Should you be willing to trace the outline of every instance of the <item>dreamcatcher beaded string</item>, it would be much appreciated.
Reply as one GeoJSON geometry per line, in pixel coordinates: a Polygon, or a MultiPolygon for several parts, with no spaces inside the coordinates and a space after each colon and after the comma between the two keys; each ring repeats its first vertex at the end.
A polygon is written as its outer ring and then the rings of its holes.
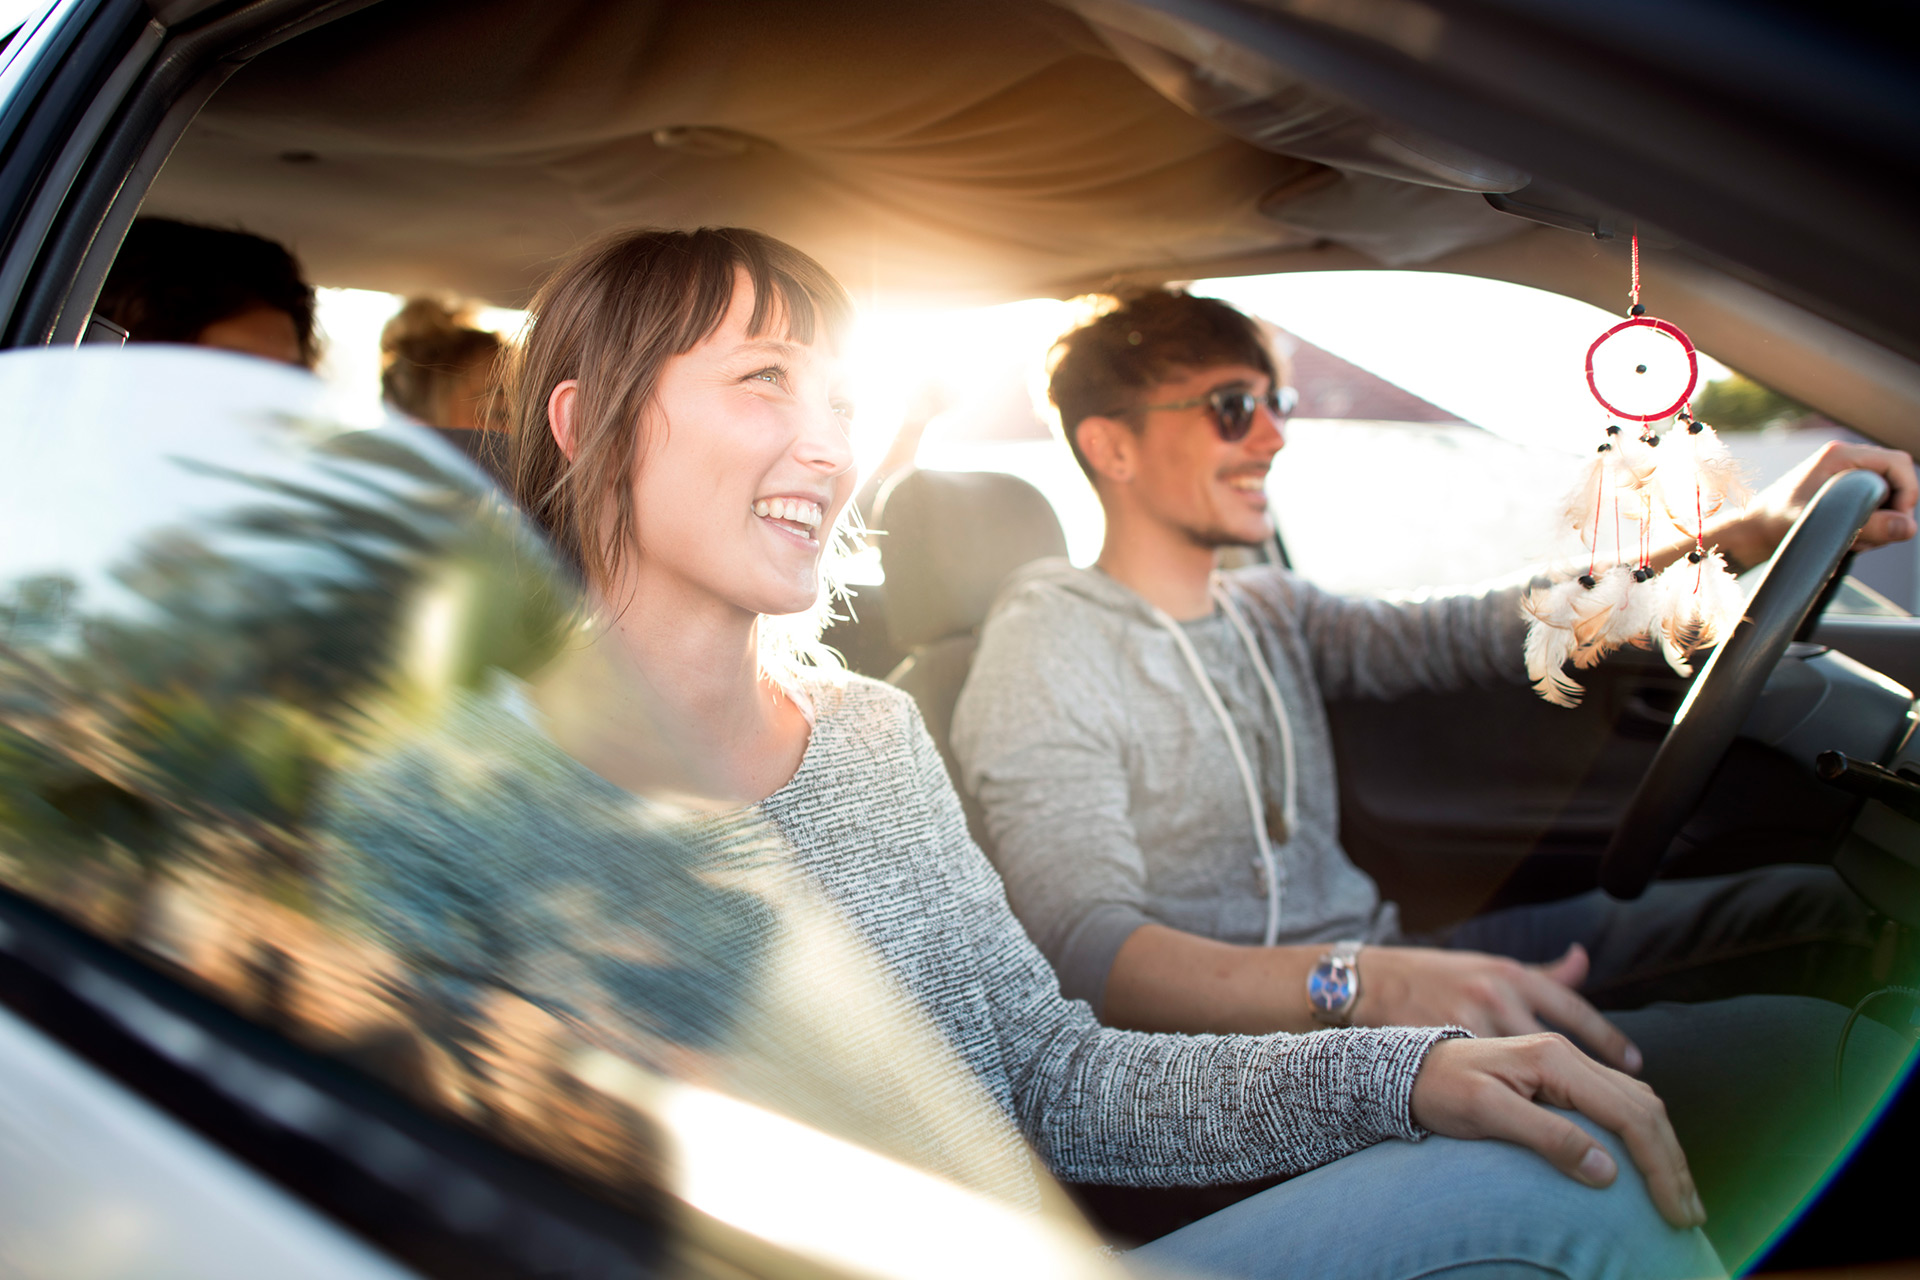
{"type": "Polygon", "coordinates": [[[1740,506],[1748,496],[1734,460],[1710,426],[1693,417],[1690,404],[1699,377],[1698,354],[1686,334],[1668,321],[1649,316],[1641,303],[1638,236],[1632,236],[1632,275],[1627,318],[1596,337],[1585,357],[1587,386],[1605,413],[1604,434],[1564,512],[1587,552],[1587,571],[1531,592],[1522,605],[1529,619],[1525,656],[1530,679],[1540,696],[1561,706],[1576,706],[1584,690],[1565,667],[1588,668],[1622,645],[1657,646],[1677,673],[1690,675],[1692,654],[1718,642],[1738,620],[1744,601],[1721,553],[1705,543],[1706,522],[1724,508],[1740,506]],[[1651,564],[1656,531],[1670,524],[1694,543],[1688,554],[1657,574],[1651,564]]]}

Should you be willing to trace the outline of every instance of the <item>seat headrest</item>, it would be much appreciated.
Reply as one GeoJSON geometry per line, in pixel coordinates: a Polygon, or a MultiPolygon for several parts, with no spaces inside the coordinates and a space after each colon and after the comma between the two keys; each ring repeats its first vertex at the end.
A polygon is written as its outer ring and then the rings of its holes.
{"type": "Polygon", "coordinates": [[[1011,572],[1036,559],[1067,554],[1064,533],[1049,503],[1036,487],[1011,475],[988,472],[942,472],[915,469],[896,475],[883,487],[875,505],[873,525],[884,534],[877,539],[886,583],[888,624],[895,644],[910,650],[974,630],[982,623],[1000,585],[1011,572]]]}

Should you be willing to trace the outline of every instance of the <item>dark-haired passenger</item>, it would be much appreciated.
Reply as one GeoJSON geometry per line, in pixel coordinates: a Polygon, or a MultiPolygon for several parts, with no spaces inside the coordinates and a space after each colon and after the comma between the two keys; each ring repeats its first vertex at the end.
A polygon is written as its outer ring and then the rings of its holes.
{"type": "Polygon", "coordinates": [[[292,254],[280,244],[256,235],[160,218],[140,218],[131,227],[102,290],[95,312],[128,332],[129,342],[180,343],[229,350],[311,369],[317,361],[315,293],[292,254]]]}

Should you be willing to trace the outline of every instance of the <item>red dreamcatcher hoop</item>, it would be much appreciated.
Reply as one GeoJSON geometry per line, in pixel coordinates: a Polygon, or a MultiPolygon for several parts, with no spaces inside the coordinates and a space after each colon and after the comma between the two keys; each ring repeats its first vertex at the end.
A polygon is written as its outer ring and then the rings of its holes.
{"type": "MultiPolygon", "coordinates": [[[[1624,420],[1645,423],[1663,421],[1676,416],[1689,402],[1698,382],[1698,363],[1697,352],[1687,335],[1672,322],[1643,315],[1635,315],[1611,327],[1594,340],[1586,353],[1585,372],[1588,386],[1595,399],[1611,414],[1624,420]],[[1596,359],[1608,343],[1629,330],[1650,330],[1677,344],[1686,362],[1685,382],[1669,402],[1664,393],[1656,393],[1654,402],[1660,406],[1652,413],[1636,413],[1613,403],[1601,389],[1596,371],[1596,359]]],[[[1632,360],[1639,376],[1652,372],[1639,352],[1624,353],[1623,360],[1632,360]]]]}

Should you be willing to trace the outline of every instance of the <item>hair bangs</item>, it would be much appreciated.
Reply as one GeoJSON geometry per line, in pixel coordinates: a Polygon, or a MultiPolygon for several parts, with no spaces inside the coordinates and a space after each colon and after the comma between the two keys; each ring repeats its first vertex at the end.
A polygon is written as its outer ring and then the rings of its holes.
{"type": "Polygon", "coordinates": [[[748,334],[756,338],[781,329],[780,337],[806,346],[821,341],[837,353],[845,344],[853,317],[852,302],[839,282],[808,260],[773,262],[766,255],[754,254],[745,265],[754,290],[754,307],[748,323],[748,334]]]}

